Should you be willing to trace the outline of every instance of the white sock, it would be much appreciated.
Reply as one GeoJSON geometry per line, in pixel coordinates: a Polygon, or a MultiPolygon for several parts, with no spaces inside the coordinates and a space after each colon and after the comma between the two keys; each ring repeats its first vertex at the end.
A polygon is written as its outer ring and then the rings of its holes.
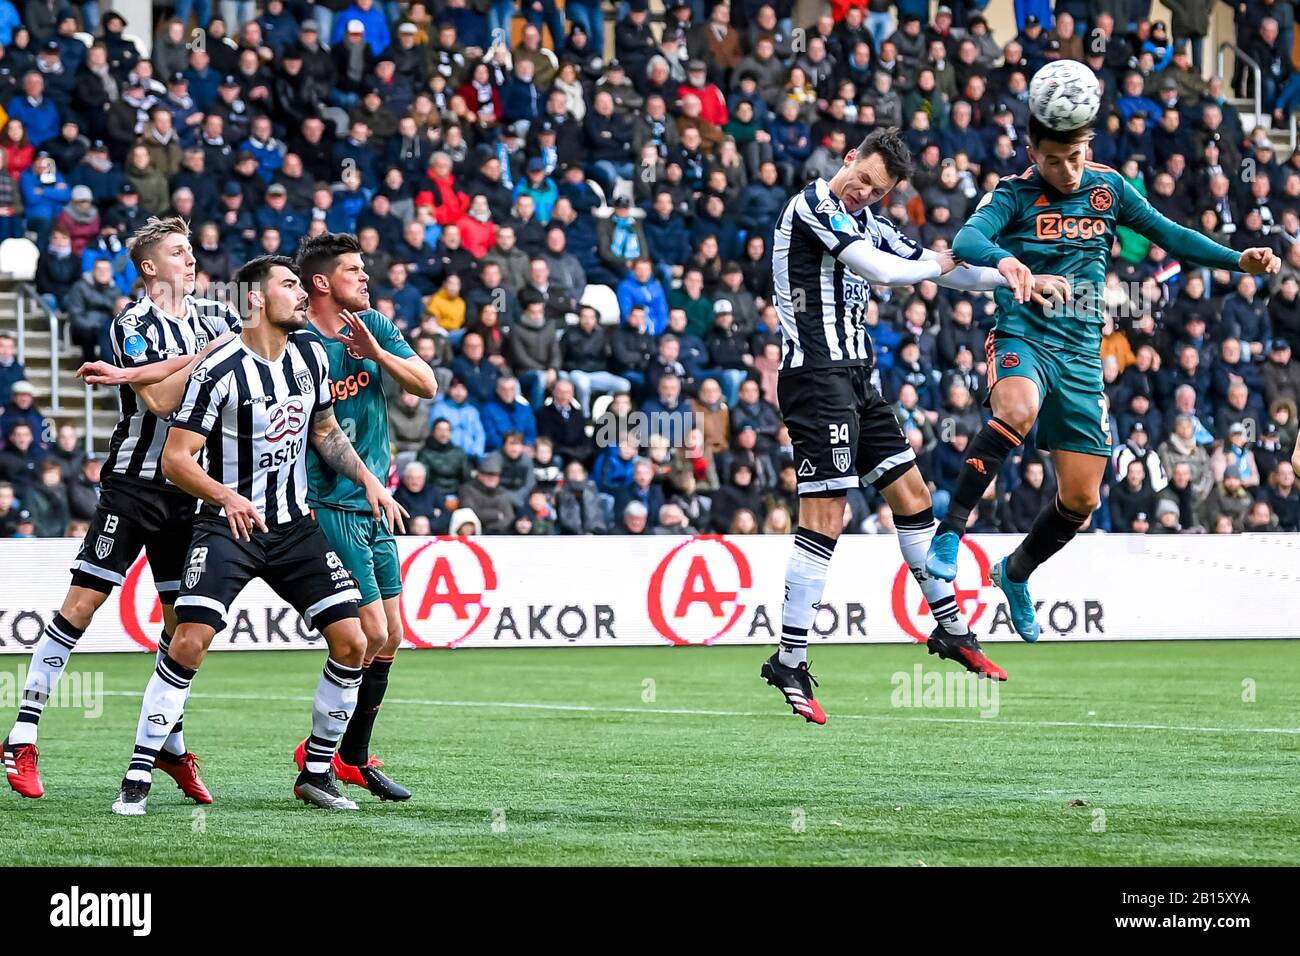
{"type": "Polygon", "coordinates": [[[14,745],[33,744],[37,742],[39,722],[47,703],[64,671],[71,654],[84,631],[71,625],[60,613],[56,613],[32,652],[22,700],[16,721],[8,736],[9,742],[14,745]]]}
{"type": "Polygon", "coordinates": [[[144,693],[137,729],[135,749],[126,774],[127,780],[152,781],[152,770],[159,751],[183,712],[195,671],[165,657],[158,662],[144,693]]]}
{"type": "Polygon", "coordinates": [[[808,635],[813,625],[824,591],[827,573],[837,540],[800,526],[796,531],[794,545],[787,568],[782,617],[782,630],[778,655],[780,663],[788,667],[796,667],[807,660],[808,635]]]}
{"type": "Polygon", "coordinates": [[[313,702],[313,719],[312,732],[307,742],[305,768],[307,772],[317,774],[327,772],[335,752],[356,707],[363,669],[340,664],[332,658],[327,659],[313,702]]]}
{"type": "Polygon", "coordinates": [[[954,583],[930,576],[925,569],[926,556],[937,526],[932,510],[928,508],[915,515],[894,517],[899,545],[904,559],[920,587],[936,622],[949,634],[959,636],[969,633],[967,626],[962,618],[956,601],[954,583]]]}
{"type": "MultiPolygon", "coordinates": [[[[183,728],[183,712],[176,722],[170,734],[161,749],[168,754],[176,756],[182,756],[187,752],[184,741],[183,728]]],[[[164,630],[160,638],[156,662],[160,662],[167,656],[173,636],[164,630]]]]}

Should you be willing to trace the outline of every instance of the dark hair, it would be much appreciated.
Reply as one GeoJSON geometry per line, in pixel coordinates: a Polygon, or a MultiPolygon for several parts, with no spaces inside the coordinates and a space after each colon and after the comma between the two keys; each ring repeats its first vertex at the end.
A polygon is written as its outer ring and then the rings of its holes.
{"type": "Polygon", "coordinates": [[[1037,147],[1043,140],[1070,146],[1089,141],[1094,137],[1094,132],[1091,126],[1086,126],[1070,131],[1059,131],[1047,126],[1031,115],[1029,123],[1029,134],[1031,145],[1037,147]]]}
{"type": "Polygon", "coordinates": [[[279,255],[263,255],[250,260],[237,270],[234,279],[238,286],[246,289],[262,285],[273,267],[282,266],[296,273],[295,263],[290,257],[279,255]]]}
{"type": "Polygon", "coordinates": [[[910,149],[902,137],[897,127],[876,129],[867,135],[857,148],[859,162],[873,155],[880,155],[890,176],[899,179],[906,179],[912,175],[913,161],[910,149]]]}
{"type": "Polygon", "coordinates": [[[362,252],[357,236],[346,233],[333,233],[327,232],[319,236],[305,239],[301,242],[297,255],[297,268],[304,285],[311,287],[311,281],[316,275],[333,273],[339,257],[346,254],[362,252]]]}

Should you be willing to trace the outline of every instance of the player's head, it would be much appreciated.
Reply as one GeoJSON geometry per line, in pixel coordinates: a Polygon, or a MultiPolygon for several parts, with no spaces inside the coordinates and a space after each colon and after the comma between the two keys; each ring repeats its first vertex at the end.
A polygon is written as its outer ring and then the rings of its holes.
{"type": "Polygon", "coordinates": [[[360,312],[370,308],[369,278],[364,267],[360,242],[355,236],[345,233],[325,233],[319,236],[306,239],[301,243],[297,258],[298,272],[311,298],[330,297],[339,308],[354,312],[360,312]]]}
{"type": "Polygon", "coordinates": [[[1030,157],[1045,180],[1060,192],[1071,193],[1079,189],[1088,156],[1088,150],[1094,134],[1090,127],[1064,132],[1052,129],[1031,116],[1029,128],[1030,144],[1030,157]]]}
{"type": "Polygon", "coordinates": [[[848,211],[854,213],[879,201],[892,190],[899,180],[911,176],[912,158],[910,150],[897,128],[880,128],[870,133],[856,148],[848,150],[844,156],[842,166],[831,181],[831,189],[841,200],[848,211]]]}
{"type": "Polygon", "coordinates": [[[150,217],[145,223],[126,243],[132,262],[154,295],[160,286],[172,290],[178,299],[195,291],[196,262],[191,246],[188,223],[180,217],[150,217]]]}
{"type": "Polygon", "coordinates": [[[293,260],[284,256],[260,256],[249,261],[236,272],[235,280],[239,289],[244,290],[246,314],[245,318],[251,328],[255,318],[260,318],[273,327],[286,333],[304,328],[307,324],[308,296],[300,280],[293,260]]]}

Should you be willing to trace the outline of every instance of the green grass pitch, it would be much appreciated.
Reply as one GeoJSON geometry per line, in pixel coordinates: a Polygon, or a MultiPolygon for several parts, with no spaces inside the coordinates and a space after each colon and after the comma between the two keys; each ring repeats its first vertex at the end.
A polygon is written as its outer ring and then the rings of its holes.
{"type": "MultiPolygon", "coordinates": [[[[350,787],[362,810],[347,815],[310,809],[292,800],[291,750],[307,731],[322,652],[216,653],[203,665],[186,716],[186,734],[218,802],[201,812],[157,772],[146,819],[118,819],[108,811],[129,754],[150,659],[143,655],[74,655],[69,671],[104,674],[103,714],[95,719],[68,707],[47,710],[40,742],[47,797],[34,802],[0,791],[0,856],[7,865],[208,864],[855,864],[928,865],[1297,864],[1300,860],[1300,813],[1294,802],[1299,735],[1300,647],[1294,642],[994,645],[988,650],[1012,674],[992,709],[990,699],[912,701],[930,706],[897,706],[919,663],[925,674],[957,671],[912,646],[814,647],[811,660],[831,722],[819,728],[794,717],[758,675],[763,647],[477,650],[399,653],[374,748],[416,796],[406,805],[383,804],[350,787]]],[[[0,657],[0,679],[11,681],[25,657],[0,657]]]]}

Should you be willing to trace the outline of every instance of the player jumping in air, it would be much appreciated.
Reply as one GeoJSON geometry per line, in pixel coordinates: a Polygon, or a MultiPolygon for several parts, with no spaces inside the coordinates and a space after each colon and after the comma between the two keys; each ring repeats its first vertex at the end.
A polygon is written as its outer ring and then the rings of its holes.
{"type": "MultiPolygon", "coordinates": [[[[369,282],[356,238],[347,234],[327,234],[303,241],[298,254],[299,274],[309,295],[307,331],[325,350],[334,387],[334,412],[370,473],[384,480],[389,474],[391,447],[384,377],[406,392],[430,399],[436,394],[436,381],[429,365],[418,357],[389,318],[370,308],[369,282]]],[[[369,755],[371,733],[387,687],[389,672],[403,635],[399,603],[402,586],[399,557],[392,531],[374,517],[363,486],[332,468],[313,450],[308,453],[308,501],[324,534],[360,589],[360,620],[367,642],[358,705],[335,758],[334,769],[339,781],[363,787],[382,800],[405,800],[411,794],[380,770],[384,763],[369,755]]],[[[294,755],[301,769],[306,759],[305,740],[294,755]]]]}
{"type": "Polygon", "coordinates": [[[308,804],[335,810],[356,810],[356,804],[339,794],[330,763],[356,706],[366,645],[358,617],[359,590],[311,516],[307,503],[307,443],[330,467],[360,484],[373,514],[400,529],[402,510],[362,462],[335,419],[326,352],[307,329],[307,296],[288,257],[262,256],[241,267],[236,276],[247,313],[241,335],[214,350],[194,367],[162,453],[161,465],[168,479],[201,501],[176,600],[177,631],[144,692],[133,754],[112,812],[122,815],[143,816],[159,747],[184,709],[193,679],[215,635],[226,626],[230,606],[250,580],[259,576],[323,635],[330,652],[315,694],[305,767],[295,782],[294,795],[308,804]]]}
{"type": "MultiPolygon", "coordinates": [[[[120,386],[121,417],[112,435],[97,511],[72,569],[72,583],[60,608],[34,648],[18,717],[3,746],[6,778],[17,794],[36,799],[46,792],[38,768],[37,738],[39,721],[76,645],[113,589],[121,583],[143,548],[146,553],[163,608],[164,629],[159,642],[158,661],[163,659],[176,628],[174,605],[193,523],[195,499],[164,478],[158,461],[168,432],[168,418],[180,404],[188,376],[198,359],[241,328],[237,314],[221,302],[193,297],[196,265],[184,220],[152,218],[127,242],[131,258],[144,281],[146,293],[115,318],[109,331],[116,365],[105,362],[87,363],[78,372],[88,383],[120,386]]],[[[178,717],[169,737],[158,747],[157,766],[175,779],[181,791],[201,804],[213,801],[199,774],[197,759],[185,747],[182,720],[178,717]]]]}
{"type": "Polygon", "coordinates": [[[1279,258],[1263,247],[1236,252],[1163,217],[1115,170],[1086,160],[1092,131],[1056,132],[1031,118],[1030,157],[1034,163],[1023,175],[1004,178],[955,237],[954,253],[965,262],[996,267],[1010,285],[994,293],[998,308],[995,327],[987,340],[991,417],[971,444],[947,514],[930,548],[925,567],[934,578],[955,579],[959,543],[971,512],[1007,458],[1038,421],[1037,446],[1052,453],[1059,485],[1056,499],[1041,512],[1021,544],[992,568],[990,578],[1006,595],[1011,622],[1022,639],[1035,642],[1040,632],[1026,583],[1031,573],[1070,541],[1099,504],[1099,486],[1112,446],[1099,351],[1104,319],[1102,297],[1116,228],[1124,224],[1187,263],[1257,275],[1279,272],[1279,258]],[[1033,273],[1044,270],[1067,275],[1073,286],[1069,306],[1032,301],[1033,273]]]}
{"type": "MultiPolygon", "coordinates": [[[[872,485],[891,507],[903,557],[922,589],[937,626],[927,642],[929,651],[985,676],[1005,681],[1007,673],[987,658],[961,616],[952,584],[925,574],[924,562],[935,524],[929,491],[891,408],[870,380],[874,361],[871,341],[863,325],[869,301],[868,283],[895,287],[931,280],[950,288],[971,291],[1005,286],[1008,280],[994,269],[959,266],[950,251],[922,250],[888,221],[867,210],[911,173],[911,155],[897,130],[877,130],[845,155],[842,167],[832,179],[812,182],[789,199],[778,218],[773,247],[774,288],[784,344],[778,391],[781,410],[793,441],[800,499],[799,525],[787,571],[780,647],[762,666],[761,677],[781,691],[794,712],[817,724],[825,723],[826,715],[814,696],[807,661],[808,634],[820,605],[830,560],[843,527],[847,489],[872,485]]],[[[1064,281],[1055,275],[1029,276],[1031,294],[1064,293],[1064,281]]]]}

